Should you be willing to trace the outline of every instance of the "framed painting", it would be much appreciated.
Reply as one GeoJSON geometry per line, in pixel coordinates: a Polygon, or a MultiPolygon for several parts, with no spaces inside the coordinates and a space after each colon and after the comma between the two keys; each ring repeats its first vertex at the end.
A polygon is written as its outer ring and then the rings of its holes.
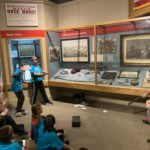
{"type": "Polygon", "coordinates": [[[87,38],[79,38],[75,39],[65,39],[61,40],[61,58],[62,62],[89,62],[89,39],[87,38]]]}
{"type": "Polygon", "coordinates": [[[133,18],[143,16],[146,14],[149,14],[150,12],[150,0],[129,0],[129,18],[133,18]]]}
{"type": "Polygon", "coordinates": [[[120,57],[121,55],[120,61],[121,59],[121,65],[124,66],[150,66],[150,34],[135,34],[133,35],[122,35],[121,38],[121,49],[120,47],[121,53],[120,57]]]}
{"type": "Polygon", "coordinates": [[[97,53],[100,54],[113,54],[117,53],[117,42],[116,38],[110,37],[106,37],[104,38],[99,38],[98,43],[98,49],[97,53]]]}
{"type": "Polygon", "coordinates": [[[19,57],[31,57],[35,55],[35,49],[33,44],[20,44],[19,46],[18,44],[19,57]]]}

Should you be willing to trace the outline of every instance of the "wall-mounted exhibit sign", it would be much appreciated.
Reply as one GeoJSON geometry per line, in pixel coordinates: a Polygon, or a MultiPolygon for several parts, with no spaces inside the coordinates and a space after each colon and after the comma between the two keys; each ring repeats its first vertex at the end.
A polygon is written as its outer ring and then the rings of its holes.
{"type": "Polygon", "coordinates": [[[0,31],[1,35],[1,38],[17,38],[32,37],[45,37],[45,31],[43,30],[2,30],[4,31],[0,31]]]}
{"type": "Polygon", "coordinates": [[[6,16],[7,22],[7,26],[38,26],[38,21],[37,8],[37,4],[29,4],[23,3],[19,4],[15,3],[7,3],[5,4],[6,16]]]}

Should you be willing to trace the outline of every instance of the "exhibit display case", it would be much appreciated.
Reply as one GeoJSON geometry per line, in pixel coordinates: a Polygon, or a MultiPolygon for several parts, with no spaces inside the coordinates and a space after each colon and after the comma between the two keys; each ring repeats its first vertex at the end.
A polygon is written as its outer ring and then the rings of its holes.
{"type": "Polygon", "coordinates": [[[87,28],[82,28],[72,29],[66,30],[52,31],[47,32],[48,43],[49,57],[50,77],[51,80],[63,81],[67,82],[71,81],[76,82],[95,83],[95,74],[94,61],[94,57],[91,57],[93,52],[94,37],[93,33],[94,27],[85,27],[87,28]]]}
{"type": "Polygon", "coordinates": [[[100,78],[97,77],[98,84],[102,84],[114,86],[129,87],[134,87],[138,88],[149,87],[149,80],[150,58],[150,47],[149,43],[150,39],[150,23],[148,17],[147,19],[139,20],[128,20],[124,22],[117,22],[109,24],[103,25],[97,25],[96,29],[97,37],[96,36],[97,42],[97,68],[98,72],[100,70],[101,74],[100,78]]]}
{"type": "Polygon", "coordinates": [[[107,23],[95,25],[88,27],[84,27],[51,31],[47,31],[47,37],[49,53],[49,66],[50,78],[49,85],[55,87],[72,88],[79,89],[102,92],[106,92],[122,94],[135,95],[140,95],[147,90],[150,86],[150,72],[149,74],[150,66],[150,17],[144,17],[142,18],[130,19],[107,23]]]}
{"type": "MultiPolygon", "coordinates": [[[[37,56],[39,58],[39,62],[41,59],[40,42],[40,40],[38,39],[9,39],[8,44],[9,42],[9,52],[11,68],[11,72],[13,73],[16,69],[18,66],[19,68],[19,63],[23,63],[26,64],[31,65],[31,59],[33,56],[37,56]]],[[[41,63],[40,61],[39,63],[41,63]]]]}

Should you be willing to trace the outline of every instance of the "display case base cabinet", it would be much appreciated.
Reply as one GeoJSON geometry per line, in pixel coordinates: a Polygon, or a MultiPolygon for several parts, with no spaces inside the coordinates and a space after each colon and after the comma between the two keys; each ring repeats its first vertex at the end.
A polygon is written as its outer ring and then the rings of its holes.
{"type": "Polygon", "coordinates": [[[77,89],[90,91],[101,92],[111,93],[118,94],[130,95],[137,96],[142,96],[145,92],[150,90],[150,89],[143,88],[129,87],[122,87],[105,85],[95,84],[89,84],[73,82],[66,83],[66,82],[50,81],[49,82],[49,87],[55,87],[66,88],[77,89]]]}

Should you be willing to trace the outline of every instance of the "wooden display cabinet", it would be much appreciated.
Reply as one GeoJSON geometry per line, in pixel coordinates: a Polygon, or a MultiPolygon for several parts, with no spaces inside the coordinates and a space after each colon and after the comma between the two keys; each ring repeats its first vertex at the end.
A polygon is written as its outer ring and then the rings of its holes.
{"type": "MultiPolygon", "coordinates": [[[[143,83],[146,71],[150,69],[146,66],[145,65],[141,60],[141,64],[137,63],[134,63],[134,61],[132,61],[128,63],[128,59],[125,59],[122,51],[125,51],[122,46],[122,36],[127,35],[130,37],[132,35],[141,33],[145,34],[149,34],[150,28],[150,23],[146,21],[150,19],[150,17],[140,17],[142,18],[130,19],[122,20],[99,24],[91,26],[79,27],[77,28],[75,27],[67,29],[47,30],[47,33],[50,33],[52,37],[50,37],[49,42],[48,49],[53,46],[58,44],[59,46],[61,40],[58,38],[61,36],[57,36],[53,33],[55,32],[59,35],[63,35],[67,36],[67,31],[69,35],[73,35],[71,34],[76,32],[70,32],[69,34],[69,31],[80,31],[82,38],[88,29],[88,34],[89,32],[91,37],[93,38],[89,37],[90,41],[90,62],[89,63],[87,66],[90,68],[89,65],[90,63],[94,69],[95,76],[94,77],[94,82],[82,82],[59,80],[52,78],[53,74],[51,69],[49,71],[50,76],[49,79],[49,86],[53,88],[57,87],[58,88],[67,88],[91,91],[119,94],[138,96],[141,96],[144,92],[150,90],[148,89],[143,87],[143,83]],[[110,55],[115,55],[112,62],[108,63],[106,59],[104,59],[103,63],[109,68],[112,64],[112,67],[115,66],[115,69],[122,70],[130,71],[135,70],[139,70],[140,74],[137,78],[139,82],[139,86],[131,86],[129,81],[128,86],[125,84],[120,85],[116,83],[121,80],[124,84],[126,81],[126,78],[124,78],[118,79],[120,75],[117,75],[113,84],[101,84],[99,76],[99,72],[102,73],[99,69],[101,64],[99,61],[98,54],[100,54],[98,51],[99,47],[98,42],[102,39],[100,38],[110,37],[108,36],[115,37],[116,37],[117,41],[117,52],[116,54],[112,54],[110,55]],[[57,41],[54,37],[58,37],[57,41]],[[117,65],[116,64],[116,59],[118,60],[117,65]],[[94,60],[91,64],[92,59],[93,58],[94,60]],[[55,39],[55,42],[51,41],[55,39]],[[93,57],[91,57],[92,53],[93,57]]],[[[59,60],[58,64],[60,64],[65,63],[60,60],[59,60]]],[[[72,67],[74,67],[74,63],[70,63],[72,67]]],[[[71,37],[64,37],[65,39],[69,39],[71,37]]],[[[53,62],[49,62],[49,65],[53,64],[53,62]]],[[[60,69],[62,65],[58,68],[60,69]]],[[[50,68],[54,67],[55,66],[50,67],[50,68]]],[[[109,55],[108,53],[106,56],[109,55]]],[[[126,51],[128,51],[127,48],[126,51]]],[[[62,52],[59,53],[62,54],[62,52]]],[[[105,57],[105,55],[102,56],[105,57]]],[[[68,65],[63,65],[66,66],[68,65]]],[[[130,81],[131,79],[128,80],[130,81]]]]}

